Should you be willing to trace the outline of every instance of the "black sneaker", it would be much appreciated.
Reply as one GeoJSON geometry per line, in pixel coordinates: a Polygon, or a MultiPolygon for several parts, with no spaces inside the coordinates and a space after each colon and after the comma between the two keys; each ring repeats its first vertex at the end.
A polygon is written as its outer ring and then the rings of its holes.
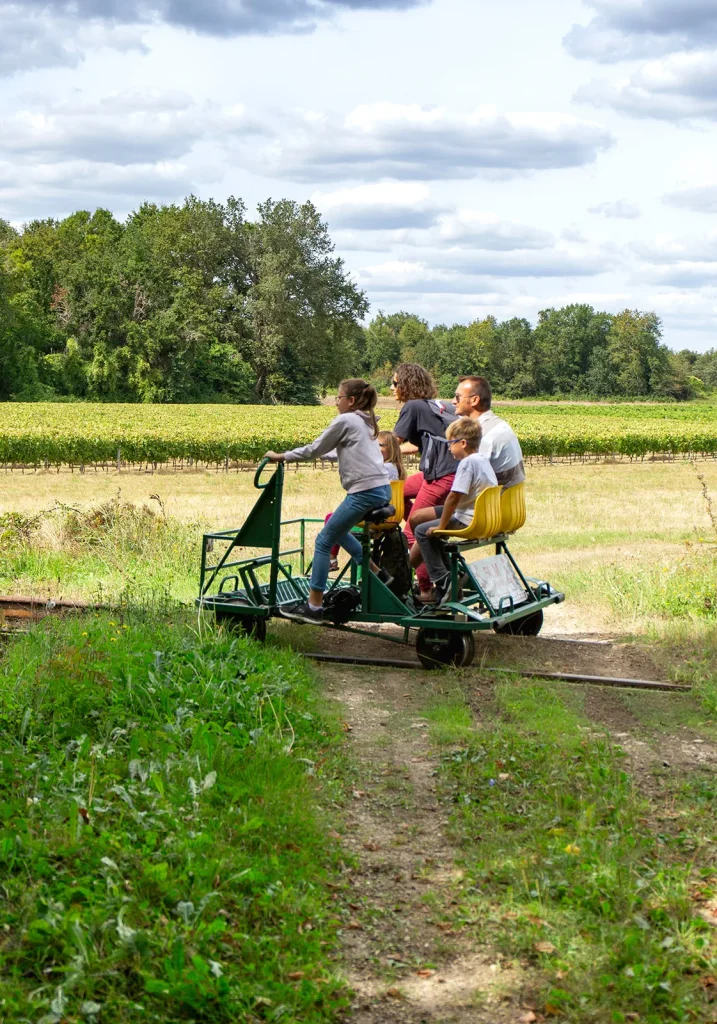
{"type": "Polygon", "coordinates": [[[318,609],[314,609],[309,606],[308,600],[290,609],[282,609],[282,616],[295,621],[313,624],[322,624],[324,619],[323,608],[318,609]]]}
{"type": "Polygon", "coordinates": [[[384,568],[379,568],[375,574],[378,578],[386,587],[390,587],[390,586],[394,581],[394,577],[387,572],[384,568]]]}

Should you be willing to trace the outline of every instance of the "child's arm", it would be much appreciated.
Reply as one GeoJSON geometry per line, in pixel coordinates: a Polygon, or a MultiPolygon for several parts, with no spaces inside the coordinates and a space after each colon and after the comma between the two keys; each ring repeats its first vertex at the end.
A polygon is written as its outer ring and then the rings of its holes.
{"type": "Polygon", "coordinates": [[[273,462],[286,462],[309,461],[326,455],[334,450],[341,439],[344,431],[344,424],[340,421],[341,417],[336,417],[323,433],[312,443],[283,453],[278,453],[271,451],[266,452],[264,457],[273,462]]]}
{"type": "Polygon", "coordinates": [[[437,526],[431,528],[426,531],[426,535],[429,536],[436,530],[444,530],[448,529],[450,522],[462,496],[461,492],[455,491],[451,491],[446,498],[440,522],[437,526]]]}

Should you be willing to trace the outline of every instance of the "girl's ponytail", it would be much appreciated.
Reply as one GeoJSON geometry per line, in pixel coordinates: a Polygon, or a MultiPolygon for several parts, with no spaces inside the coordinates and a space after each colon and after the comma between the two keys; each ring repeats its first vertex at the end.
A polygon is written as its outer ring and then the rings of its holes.
{"type": "Polygon", "coordinates": [[[355,378],[341,381],[340,385],[347,397],[356,399],[352,411],[361,411],[367,413],[372,427],[374,439],[378,437],[379,429],[375,409],[378,397],[375,387],[363,379],[355,378]]]}

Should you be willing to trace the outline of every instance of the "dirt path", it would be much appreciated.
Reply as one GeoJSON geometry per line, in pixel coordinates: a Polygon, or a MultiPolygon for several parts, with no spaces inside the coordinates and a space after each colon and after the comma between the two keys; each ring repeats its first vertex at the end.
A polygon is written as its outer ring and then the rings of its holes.
{"type": "Polygon", "coordinates": [[[379,674],[377,669],[322,668],[328,696],[340,702],[348,725],[351,753],[357,768],[355,790],[347,813],[345,843],[358,863],[348,874],[351,895],[348,905],[350,916],[343,933],[345,963],[349,981],[356,994],[349,1019],[354,1024],[514,1024],[530,1017],[524,1002],[528,978],[517,963],[509,963],[486,948],[469,945],[461,935],[453,933],[447,916],[461,872],[456,866],[460,851],[453,845],[447,826],[449,809],[437,798],[434,781],[437,759],[427,739],[427,721],[419,715],[429,696],[427,678],[408,671],[379,674]]]}

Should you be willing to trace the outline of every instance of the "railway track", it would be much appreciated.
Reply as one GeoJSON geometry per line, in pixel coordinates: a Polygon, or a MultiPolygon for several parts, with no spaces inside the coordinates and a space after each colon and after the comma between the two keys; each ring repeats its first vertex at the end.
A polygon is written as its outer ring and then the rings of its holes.
{"type": "MultiPolygon", "coordinates": [[[[111,611],[110,606],[97,603],[10,595],[0,595],[0,634],[7,636],[27,631],[32,625],[49,616],[65,616],[101,610],[111,611]]],[[[582,684],[632,689],[672,692],[689,692],[690,687],[661,681],[545,671],[539,668],[519,669],[507,666],[482,668],[482,672],[488,674],[512,673],[527,678],[538,678],[582,684]]],[[[308,653],[303,657],[320,663],[401,669],[422,669],[418,660],[379,658],[370,658],[349,654],[335,655],[319,653],[308,653]]],[[[586,640],[551,636],[544,639],[550,642],[575,643],[599,646],[610,646],[610,642],[605,640],[586,640]]],[[[532,641],[539,645],[542,639],[538,637],[532,641]]]]}

